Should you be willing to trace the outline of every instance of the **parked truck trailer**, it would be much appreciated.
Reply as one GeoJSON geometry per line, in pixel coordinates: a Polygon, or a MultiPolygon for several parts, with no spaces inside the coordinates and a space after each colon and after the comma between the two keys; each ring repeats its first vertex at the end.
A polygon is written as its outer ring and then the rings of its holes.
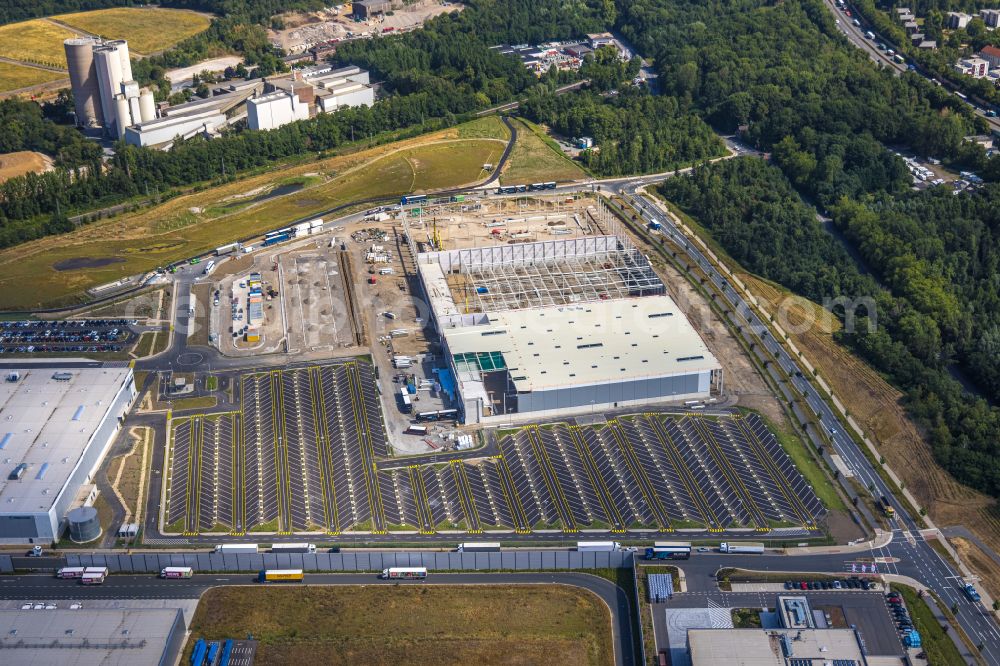
{"type": "Polygon", "coordinates": [[[237,544],[220,544],[215,546],[214,553],[219,554],[219,553],[228,554],[246,553],[255,554],[259,552],[259,547],[257,543],[247,544],[237,544]]]}
{"type": "Polygon", "coordinates": [[[577,551],[582,552],[609,552],[621,550],[621,545],[619,542],[609,541],[582,541],[577,543],[577,551]]]}
{"type": "Polygon", "coordinates": [[[720,552],[734,554],[760,554],[764,553],[765,547],[763,543],[759,542],[737,542],[728,543],[724,542],[720,544],[720,552]]]}

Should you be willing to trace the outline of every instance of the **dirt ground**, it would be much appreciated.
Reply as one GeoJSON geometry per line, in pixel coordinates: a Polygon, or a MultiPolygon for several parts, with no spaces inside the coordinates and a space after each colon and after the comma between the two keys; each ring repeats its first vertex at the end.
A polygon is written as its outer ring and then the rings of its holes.
{"type": "Polygon", "coordinates": [[[970,565],[981,577],[977,584],[983,587],[993,599],[1000,599],[1000,565],[975,544],[964,538],[956,537],[949,540],[963,561],[970,565]]]}
{"type": "MultiPolygon", "coordinates": [[[[1000,553],[1000,520],[993,499],[962,485],[935,463],[929,446],[916,426],[907,416],[901,402],[902,395],[871,368],[833,340],[832,333],[838,324],[816,314],[821,307],[797,297],[792,304],[780,308],[787,316],[788,323],[802,323],[802,316],[810,316],[818,323],[799,333],[790,332],[795,344],[816,367],[842,400],[847,408],[885,456],[890,467],[897,473],[921,504],[928,508],[930,518],[939,526],[964,525],[996,551],[1000,553]]],[[[772,310],[778,310],[782,303],[789,303],[788,294],[768,283],[742,273],[741,278],[759,298],[766,300],[772,310]]]]}
{"type": "Polygon", "coordinates": [[[165,73],[164,77],[173,83],[184,81],[191,78],[195,74],[199,74],[204,71],[208,71],[214,73],[223,71],[228,67],[234,67],[242,61],[242,58],[235,56],[227,56],[206,60],[195,64],[191,66],[169,70],[165,73]]]}
{"type": "Polygon", "coordinates": [[[386,29],[391,33],[419,28],[427,20],[441,14],[462,9],[461,5],[451,3],[446,7],[437,0],[419,0],[411,4],[395,10],[391,16],[377,16],[365,22],[355,22],[344,5],[339,13],[332,7],[313,12],[294,12],[281,15],[285,27],[281,30],[268,29],[268,36],[272,43],[290,53],[299,53],[307,50],[313,46],[327,41],[379,35],[386,29]]]}
{"type": "Polygon", "coordinates": [[[667,286],[668,292],[688,318],[722,366],[724,371],[726,392],[736,398],[737,404],[760,412],[776,423],[788,425],[784,411],[742,348],[723,323],[681,273],[656,255],[650,255],[652,263],[667,286]]]}
{"type": "Polygon", "coordinates": [[[0,182],[18,176],[33,172],[42,173],[50,170],[54,167],[52,159],[41,153],[30,151],[21,151],[12,153],[0,154],[0,182]]]}

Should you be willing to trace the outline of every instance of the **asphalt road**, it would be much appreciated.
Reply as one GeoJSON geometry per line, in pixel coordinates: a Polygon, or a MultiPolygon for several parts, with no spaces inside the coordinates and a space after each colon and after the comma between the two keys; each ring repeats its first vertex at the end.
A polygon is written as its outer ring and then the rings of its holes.
{"type": "MultiPolygon", "coordinates": [[[[880,41],[894,50],[898,50],[897,46],[883,36],[874,31],[874,27],[867,25],[864,18],[860,16],[853,5],[847,4],[852,13],[852,17],[848,18],[843,12],[837,9],[835,0],[824,0],[824,4],[835,16],[838,21],[838,28],[850,42],[867,53],[872,60],[893,70],[899,75],[909,70],[907,65],[897,63],[876,47],[880,41]],[[864,34],[869,29],[876,35],[875,41],[867,39],[864,34]],[[855,17],[861,23],[860,27],[853,24],[855,17]]],[[[966,102],[976,114],[988,123],[992,130],[1000,130],[1000,118],[990,118],[985,115],[985,110],[967,101],[966,102]]],[[[915,73],[937,84],[953,89],[954,85],[939,80],[918,68],[915,73]]]]}
{"type": "MultiPolygon", "coordinates": [[[[232,585],[256,585],[256,577],[250,574],[219,574],[215,575],[195,575],[191,579],[167,580],[148,575],[117,575],[108,577],[104,584],[97,586],[85,586],[74,580],[59,580],[50,575],[3,576],[0,580],[0,599],[39,601],[102,599],[197,599],[208,588],[232,585]]],[[[549,573],[431,573],[425,581],[400,582],[380,580],[375,574],[306,574],[306,583],[315,585],[479,585],[528,584],[562,584],[590,590],[606,603],[611,613],[615,663],[621,666],[632,666],[636,663],[633,652],[633,626],[627,593],[610,581],[585,573],[553,572],[549,573]]]]}
{"type": "Polygon", "coordinates": [[[893,492],[876,472],[855,441],[846,434],[831,406],[821,395],[816,387],[805,379],[807,371],[785,348],[774,340],[767,327],[732,285],[682,233],[655,207],[644,197],[635,195],[638,185],[629,185],[620,190],[639,211],[647,222],[655,220],[663,226],[663,232],[682,248],[689,260],[699,267],[719,289],[760,345],[766,349],[789,376],[794,387],[825,426],[835,449],[875,499],[887,497],[895,510],[897,518],[892,543],[872,552],[875,557],[898,558],[898,562],[887,564],[888,573],[902,573],[921,581],[936,592],[947,605],[957,607],[959,623],[975,644],[984,646],[982,656],[988,664],[1000,664],[1000,629],[992,616],[979,604],[969,601],[960,590],[961,577],[921,536],[917,523],[902,504],[894,497],[893,492]]]}

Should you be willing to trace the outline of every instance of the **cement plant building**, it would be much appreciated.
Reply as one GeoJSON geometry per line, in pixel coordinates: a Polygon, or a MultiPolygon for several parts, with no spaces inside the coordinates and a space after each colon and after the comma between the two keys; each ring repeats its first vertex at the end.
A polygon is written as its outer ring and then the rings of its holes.
{"type": "Polygon", "coordinates": [[[105,41],[95,37],[82,37],[65,40],[64,46],[74,99],[77,126],[88,128],[103,128],[106,134],[120,138],[124,137],[126,128],[137,123],[156,119],[156,112],[153,92],[147,89],[141,90],[133,78],[127,42],[123,40],[105,41]]]}

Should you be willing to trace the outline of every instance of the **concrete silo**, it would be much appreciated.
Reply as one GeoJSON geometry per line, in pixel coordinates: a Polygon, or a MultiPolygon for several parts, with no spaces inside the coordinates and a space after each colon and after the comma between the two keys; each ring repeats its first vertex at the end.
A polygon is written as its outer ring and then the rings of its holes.
{"type": "Polygon", "coordinates": [[[87,127],[95,127],[103,124],[104,115],[101,106],[100,90],[94,63],[93,49],[101,44],[99,39],[87,37],[65,39],[64,46],[75,104],[76,118],[78,126],[87,127]]]}
{"type": "Polygon", "coordinates": [[[123,81],[129,81],[133,80],[128,47],[126,40],[112,40],[104,42],[104,46],[108,48],[113,48],[118,54],[120,62],[120,68],[123,81]]]}
{"type": "Polygon", "coordinates": [[[141,93],[139,98],[140,118],[141,122],[146,122],[156,118],[156,109],[153,91],[145,88],[141,93]]]}
{"type": "Polygon", "coordinates": [[[132,124],[131,119],[129,100],[123,95],[118,95],[115,100],[116,115],[115,122],[115,133],[118,139],[124,138],[126,128],[132,124]]]}
{"type": "Polygon", "coordinates": [[[114,98],[121,93],[121,84],[125,81],[121,69],[121,59],[116,47],[101,46],[93,49],[93,54],[97,77],[103,114],[103,125],[106,131],[110,131],[116,121],[117,106],[114,98]]]}

